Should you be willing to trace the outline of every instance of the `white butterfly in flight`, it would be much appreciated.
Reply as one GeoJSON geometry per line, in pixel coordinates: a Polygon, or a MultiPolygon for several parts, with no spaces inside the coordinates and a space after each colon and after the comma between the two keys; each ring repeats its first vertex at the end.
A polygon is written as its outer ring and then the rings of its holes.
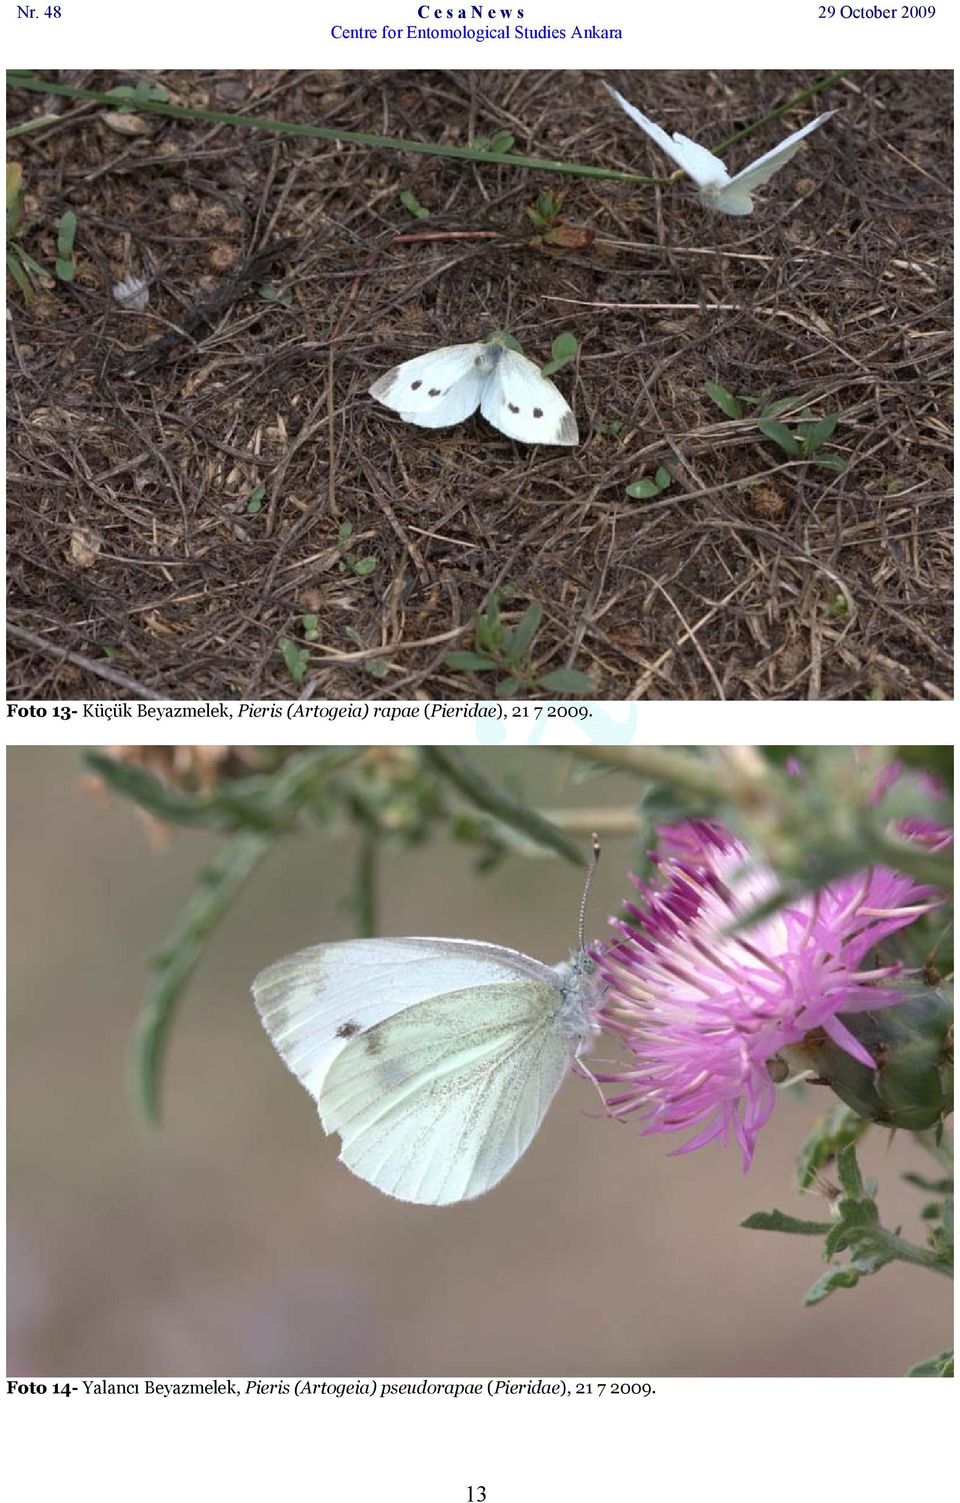
{"type": "Polygon", "coordinates": [[[671,136],[630,104],[608,84],[604,86],[621,107],[697,185],[700,201],[708,208],[734,216],[749,215],[753,209],[752,192],[768,182],[796,153],[803,139],[830,118],[835,111],[827,111],[791,135],[752,164],[731,177],[722,160],[701,145],[678,133],[671,136]]]}
{"type": "Polygon", "coordinates": [[[381,938],[318,945],[280,960],[257,976],[252,989],[261,1020],[280,1055],[316,1101],[324,1132],[340,1134],[342,1162],[361,1178],[397,1199],[428,1205],[449,1204],[479,1196],[500,1182],[527,1149],[562,1081],[596,1034],[593,1013],[603,988],[582,946],[571,962],[550,967],[518,951],[491,944],[448,938],[381,938]]]}
{"type": "Polygon", "coordinates": [[[463,421],[479,408],[483,417],[508,437],[530,444],[575,445],[579,438],[576,418],[555,384],[542,374],[534,362],[502,343],[496,335],[490,341],[448,346],[399,364],[376,380],[368,393],[407,422],[425,428],[444,428],[463,421]]]}

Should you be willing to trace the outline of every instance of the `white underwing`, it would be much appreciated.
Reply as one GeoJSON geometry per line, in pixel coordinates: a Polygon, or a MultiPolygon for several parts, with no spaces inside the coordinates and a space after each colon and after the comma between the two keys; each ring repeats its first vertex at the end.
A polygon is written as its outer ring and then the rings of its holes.
{"type": "Polygon", "coordinates": [[[797,152],[803,139],[830,118],[834,111],[824,113],[788,137],[777,146],[732,177],[722,160],[701,145],[678,133],[671,136],[627,101],[610,85],[604,84],[609,93],[637,125],[696,183],[700,200],[706,207],[729,215],[744,216],[753,212],[752,193],[771,179],[797,152]]]}
{"type": "Polygon", "coordinates": [[[357,1175],[397,1199],[423,1204],[449,1204],[479,1196],[499,1182],[527,1149],[563,1079],[594,1037],[593,1010],[599,987],[593,965],[581,950],[570,963],[550,967],[516,950],[473,941],[439,938],[382,938],[322,944],[284,958],[258,975],[252,989],[263,1025],[282,1058],[316,1102],[324,1131],[341,1136],[341,1160],[357,1175]]]}
{"type": "Polygon", "coordinates": [[[479,408],[483,417],[501,432],[519,442],[571,446],[580,440],[575,415],[557,388],[530,359],[495,340],[448,346],[399,364],[373,383],[368,393],[407,422],[425,428],[443,428],[462,422],[479,408]]]}

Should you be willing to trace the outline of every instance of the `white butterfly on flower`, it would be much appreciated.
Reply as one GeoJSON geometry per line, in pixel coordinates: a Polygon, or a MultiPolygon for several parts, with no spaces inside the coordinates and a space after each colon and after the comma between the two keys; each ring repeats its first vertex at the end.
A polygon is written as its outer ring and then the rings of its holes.
{"type": "Polygon", "coordinates": [[[368,393],[409,423],[426,428],[443,428],[459,423],[477,411],[502,433],[521,442],[570,446],[579,440],[576,417],[555,385],[540,370],[535,363],[494,336],[489,341],[448,346],[399,364],[374,382],[368,393]]]}
{"type": "Polygon", "coordinates": [[[752,193],[771,179],[797,152],[803,139],[830,118],[834,111],[824,113],[788,137],[777,146],[732,177],[723,162],[705,147],[678,133],[671,136],[629,103],[608,84],[604,86],[621,107],[696,184],[700,201],[708,208],[734,216],[749,215],[753,209],[752,193]]]}

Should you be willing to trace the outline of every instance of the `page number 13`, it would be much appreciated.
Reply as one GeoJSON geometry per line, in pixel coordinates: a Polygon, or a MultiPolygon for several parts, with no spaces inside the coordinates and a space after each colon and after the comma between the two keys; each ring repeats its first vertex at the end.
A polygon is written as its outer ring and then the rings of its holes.
{"type": "Polygon", "coordinates": [[[484,1485],[468,1486],[467,1493],[467,1503],[486,1503],[486,1489],[484,1485]]]}

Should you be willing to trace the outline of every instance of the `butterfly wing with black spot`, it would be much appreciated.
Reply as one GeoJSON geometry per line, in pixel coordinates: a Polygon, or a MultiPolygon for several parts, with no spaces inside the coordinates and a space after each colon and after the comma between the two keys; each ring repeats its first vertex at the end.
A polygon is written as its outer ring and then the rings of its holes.
{"type": "Polygon", "coordinates": [[[497,363],[483,390],[481,401],[481,415],[507,436],[528,444],[537,443],[567,446],[576,444],[579,438],[576,417],[554,383],[542,375],[538,366],[521,354],[508,348],[500,348],[497,363]]]}
{"type": "Polygon", "coordinates": [[[374,382],[368,393],[411,424],[429,428],[441,428],[461,422],[477,409],[492,362],[489,346],[480,342],[441,348],[398,365],[374,382]]]}

